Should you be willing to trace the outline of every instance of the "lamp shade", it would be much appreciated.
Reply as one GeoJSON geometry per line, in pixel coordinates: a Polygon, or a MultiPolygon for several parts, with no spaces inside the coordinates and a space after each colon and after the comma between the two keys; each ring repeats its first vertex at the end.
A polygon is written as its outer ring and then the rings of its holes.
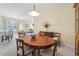
{"type": "Polygon", "coordinates": [[[29,14],[32,16],[39,16],[41,14],[39,13],[34,10],[32,10],[29,14]]]}

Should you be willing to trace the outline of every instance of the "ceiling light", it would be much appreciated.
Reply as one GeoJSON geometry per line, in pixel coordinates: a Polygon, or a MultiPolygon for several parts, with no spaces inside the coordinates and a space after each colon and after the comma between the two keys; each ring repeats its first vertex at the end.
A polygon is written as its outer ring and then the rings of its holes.
{"type": "Polygon", "coordinates": [[[36,7],[34,3],[33,8],[33,9],[29,14],[32,16],[39,16],[40,14],[40,13],[36,11],[36,7]]]}

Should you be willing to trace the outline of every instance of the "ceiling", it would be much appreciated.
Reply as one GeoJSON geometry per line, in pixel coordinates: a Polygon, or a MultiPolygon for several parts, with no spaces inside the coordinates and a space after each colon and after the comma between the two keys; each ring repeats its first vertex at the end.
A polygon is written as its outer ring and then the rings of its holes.
{"type": "MultiPolygon", "coordinates": [[[[0,3],[0,15],[3,16],[10,17],[18,19],[31,19],[32,18],[29,14],[29,13],[32,9],[32,5],[34,4],[31,3],[0,3]]],[[[68,2],[67,4],[65,3],[66,4],[62,3],[39,3],[34,5],[36,5],[36,10],[39,12],[46,10],[49,6],[51,8],[65,5],[68,5],[68,2]]]]}

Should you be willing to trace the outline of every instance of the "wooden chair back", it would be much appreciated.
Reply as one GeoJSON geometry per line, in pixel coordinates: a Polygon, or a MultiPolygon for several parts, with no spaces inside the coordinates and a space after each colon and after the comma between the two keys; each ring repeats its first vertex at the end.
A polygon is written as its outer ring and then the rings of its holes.
{"type": "Polygon", "coordinates": [[[61,34],[61,33],[56,32],[55,34],[54,32],[54,37],[57,37],[58,43],[59,47],[60,46],[61,34]]]}
{"type": "Polygon", "coordinates": [[[19,31],[18,34],[19,37],[25,36],[27,34],[23,31],[19,31]]]}
{"type": "MultiPolygon", "coordinates": [[[[24,45],[23,47],[24,43],[22,40],[16,38],[17,50],[18,51],[20,48],[22,51],[22,56],[24,56],[24,45]]],[[[19,55],[21,55],[17,52],[17,56],[19,55]]]]}
{"type": "Polygon", "coordinates": [[[53,36],[54,32],[50,32],[40,31],[39,33],[42,35],[48,36],[53,38],[53,36]]]}

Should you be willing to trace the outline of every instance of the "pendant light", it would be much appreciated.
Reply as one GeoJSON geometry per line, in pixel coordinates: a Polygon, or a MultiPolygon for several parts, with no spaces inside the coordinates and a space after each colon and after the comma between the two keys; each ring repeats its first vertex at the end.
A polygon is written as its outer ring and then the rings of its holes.
{"type": "Polygon", "coordinates": [[[39,16],[40,14],[40,13],[36,11],[36,7],[34,3],[33,6],[33,8],[31,12],[29,14],[32,16],[39,16]]]}

